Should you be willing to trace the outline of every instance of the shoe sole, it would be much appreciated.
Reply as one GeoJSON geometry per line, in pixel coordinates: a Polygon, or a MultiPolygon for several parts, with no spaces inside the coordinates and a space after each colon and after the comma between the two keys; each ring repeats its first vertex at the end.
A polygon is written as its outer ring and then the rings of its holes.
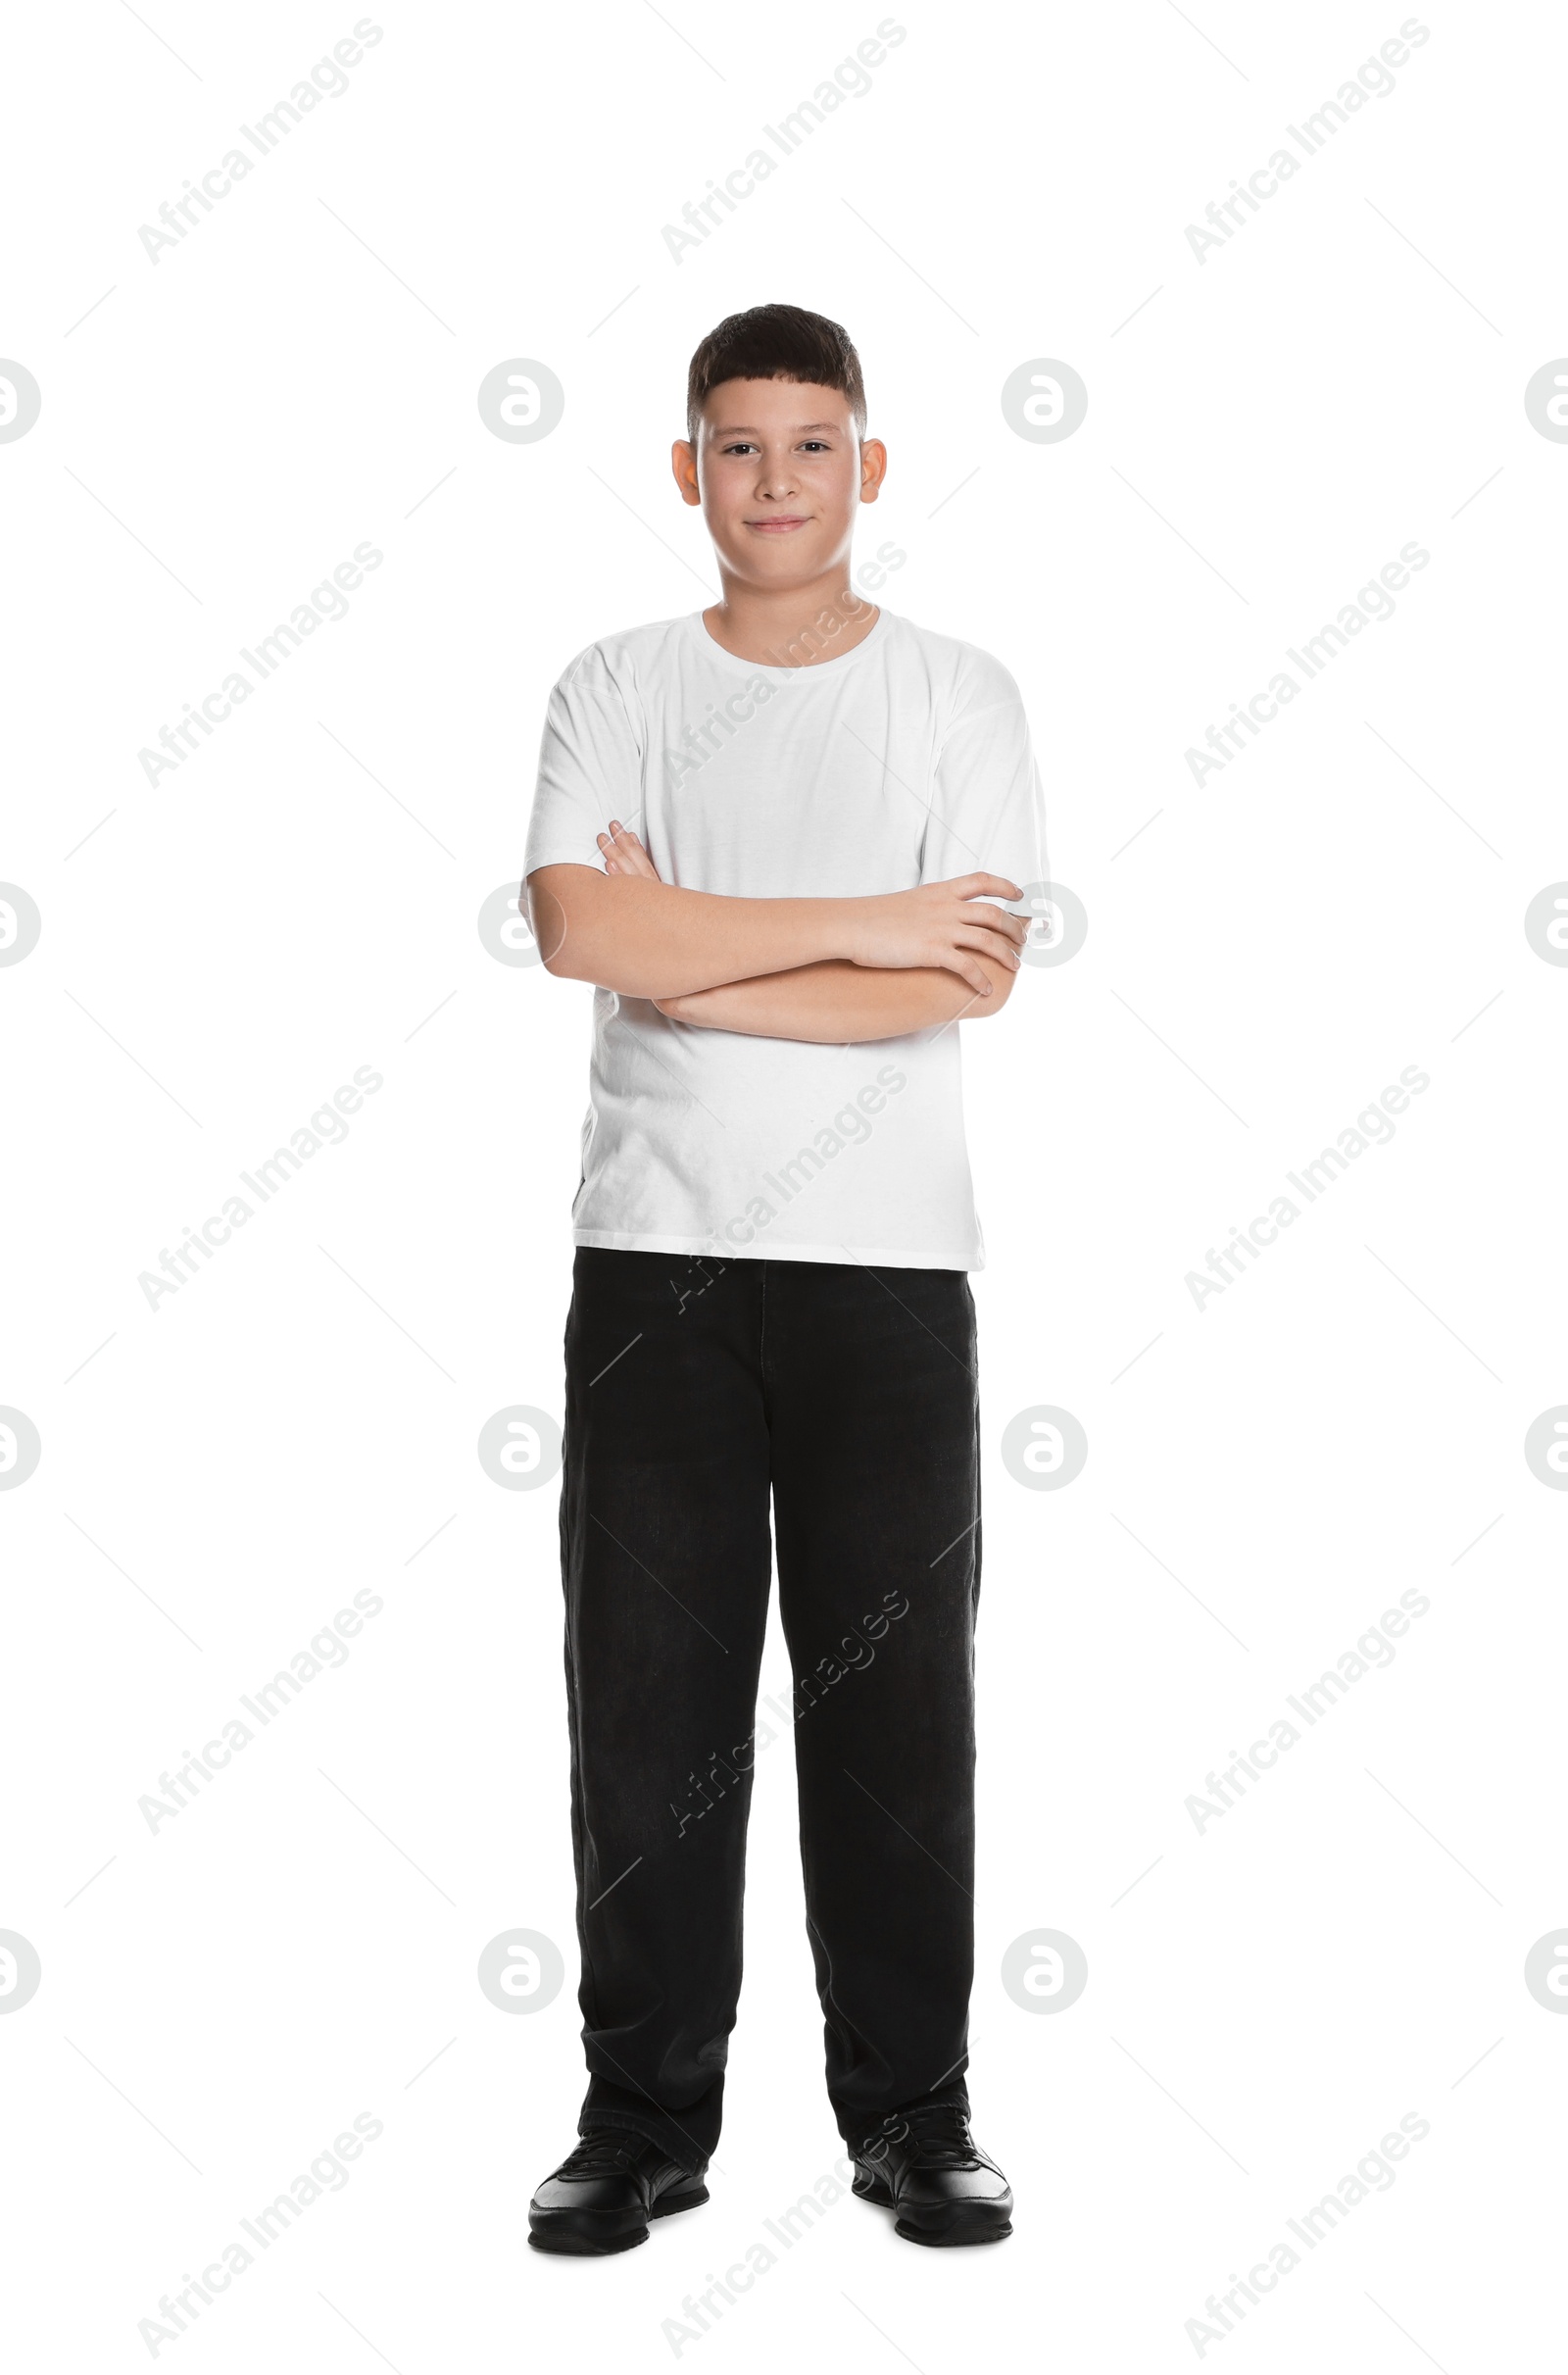
{"type": "Polygon", "coordinates": [[[901,2217],[895,2223],[895,2235],[926,2247],[958,2247],[984,2245],[1006,2239],[1013,2232],[1010,2217],[1000,2222],[989,2216],[976,2217],[973,2213],[948,2218],[940,2227],[928,2228],[919,2227],[901,2217]]]}
{"type": "MultiPolygon", "coordinates": [[[[620,2233],[605,2233],[563,2224],[535,2224],[530,2212],[529,2248],[558,2255],[588,2256],[610,2255],[635,2248],[649,2240],[648,2223],[620,2233]]],[[[693,2193],[681,2193],[678,2198],[662,2197],[650,2208],[649,2221],[668,2216],[708,2203],[710,2196],[706,2186],[693,2193]]],[[[564,2218],[583,2218],[588,2213],[561,2213],[564,2218]]]]}
{"type": "MultiPolygon", "coordinates": [[[[1000,2217],[990,2205],[956,2203],[932,2212],[924,2225],[903,2215],[896,2218],[894,2233],[901,2238],[929,2248],[952,2248],[983,2245],[1006,2239],[1012,2232],[1010,2213],[1000,2217]]],[[[894,2208],[891,2194],[883,2180],[863,2186],[858,2178],[852,2189],[858,2199],[884,2209],[894,2208]]]]}

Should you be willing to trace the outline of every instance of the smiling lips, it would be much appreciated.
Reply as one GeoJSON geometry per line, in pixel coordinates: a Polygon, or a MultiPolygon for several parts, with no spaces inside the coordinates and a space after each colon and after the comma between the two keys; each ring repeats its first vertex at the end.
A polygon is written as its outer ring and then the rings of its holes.
{"type": "Polygon", "coordinates": [[[790,532],[808,523],[807,516],[790,515],[786,516],[773,516],[745,521],[748,528],[763,533],[774,534],[790,532]]]}

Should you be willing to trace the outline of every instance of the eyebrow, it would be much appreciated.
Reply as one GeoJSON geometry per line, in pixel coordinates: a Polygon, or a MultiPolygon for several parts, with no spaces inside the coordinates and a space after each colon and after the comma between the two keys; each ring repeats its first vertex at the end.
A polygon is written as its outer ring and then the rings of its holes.
{"type": "MultiPolygon", "coordinates": [[[[754,424],[731,424],[711,431],[714,438],[744,434],[756,436],[761,433],[754,424]]],[[[810,423],[795,425],[791,433],[799,435],[821,430],[838,431],[842,426],[842,422],[818,421],[810,423]]]]}

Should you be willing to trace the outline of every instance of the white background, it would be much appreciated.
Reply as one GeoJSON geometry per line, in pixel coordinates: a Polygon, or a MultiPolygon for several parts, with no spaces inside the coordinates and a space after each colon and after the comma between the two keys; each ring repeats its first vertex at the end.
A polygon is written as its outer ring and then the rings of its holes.
{"type": "Polygon", "coordinates": [[[1562,1499],[1525,1465],[1525,1427],[1562,1401],[1562,971],[1527,946],[1524,908],[1567,871],[1559,745],[1565,450],[1529,424],[1524,384],[1562,352],[1561,20],[1544,7],[1423,11],[1432,37],[1224,246],[1198,262],[1184,233],[1397,32],[1398,8],[899,9],[908,37],[736,214],[677,265],[660,233],[874,30],[875,10],[376,8],[384,37],[268,159],[154,265],[136,234],[349,33],[353,9],[91,5],[13,23],[0,157],[12,248],[0,343],[42,386],[37,426],[4,446],[5,877],[37,902],[42,938],[0,981],[11,1136],[1,1398],[41,1431],[38,1470],[1,1500],[8,1854],[0,1918],[42,1956],[42,1986],[1,2028],[11,2353],[28,2368],[144,2365],[138,2326],[363,2111],[385,2133],[160,2359],[227,2370],[668,2365],[682,2304],[835,2160],[800,1893],[788,1743],[759,1758],[743,2000],[710,2206],[609,2262],[548,2260],[524,2249],[527,2194],[569,2145],[580,2096],[554,1490],[502,1492],[477,1464],[478,1428],[509,1404],[558,1411],[589,993],[487,953],[476,913],[519,865],[544,696],[568,658],[601,633],[710,599],[711,556],[667,474],[692,346],[726,312],[782,297],[850,326],[892,468],[861,546],[898,541],[895,609],[995,651],[1022,684],[1046,779],[1054,870],[1089,910],[1087,947],[967,1033],[969,1129],[991,1265],[978,1279],[987,1449],[974,2125],[1017,2189],[1016,2237],[992,2251],[918,2252],[848,2197],[679,2356],[702,2367],[1189,2366],[1185,2326],[1411,2111],[1431,2135],[1206,2357],[1273,2370],[1522,2367],[1556,2324],[1564,2023],[1525,1990],[1526,1951],[1562,1922],[1562,1499]],[[352,1650],[156,1835],[136,1804],[360,1590],[386,1603],[352,1650]],[[385,555],[352,604],[153,786],[136,757],[365,539],[385,555]],[[1410,1064],[1432,1085],[1249,1272],[1200,1311],[1183,1280],[1410,1064]],[[1184,1802],[1409,1589],[1431,1609],[1244,1801],[1199,1833],[1184,1802]],[[156,1311],[136,1281],[364,1064],[385,1085],[287,1188],[156,1311]],[[1183,756],[1413,539],[1431,564],[1240,756],[1198,786],[1183,756]],[[568,1985],[531,2017],[505,2017],[475,1983],[480,1949],[512,1923],[562,1945],[568,1985]],[[1081,1418],[1091,1454],[1070,1488],[1025,1491],[999,1459],[1006,1420],[1048,1403],[1081,1418]],[[548,362],[567,393],[553,436],[512,446],[484,428],[477,383],[508,357],[548,362]],[[1074,437],[1029,444],[1002,417],[1005,376],[1032,357],[1070,361],[1091,393],[1074,437]],[[1041,2018],[1002,1989],[1005,1947],[1050,1926],[1089,1956],[1082,2000],[1041,2018]]]}

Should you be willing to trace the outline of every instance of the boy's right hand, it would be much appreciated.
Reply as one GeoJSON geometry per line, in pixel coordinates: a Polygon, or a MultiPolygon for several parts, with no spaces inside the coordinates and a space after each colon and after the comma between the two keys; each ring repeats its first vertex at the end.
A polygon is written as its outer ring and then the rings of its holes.
{"type": "Polygon", "coordinates": [[[1029,928],[1028,919],[984,902],[1022,897],[1020,886],[987,871],[973,873],[906,891],[846,901],[846,944],[842,953],[859,965],[890,969],[940,968],[959,975],[982,997],[992,995],[992,984],[976,959],[978,954],[1016,971],[1029,928]]]}

